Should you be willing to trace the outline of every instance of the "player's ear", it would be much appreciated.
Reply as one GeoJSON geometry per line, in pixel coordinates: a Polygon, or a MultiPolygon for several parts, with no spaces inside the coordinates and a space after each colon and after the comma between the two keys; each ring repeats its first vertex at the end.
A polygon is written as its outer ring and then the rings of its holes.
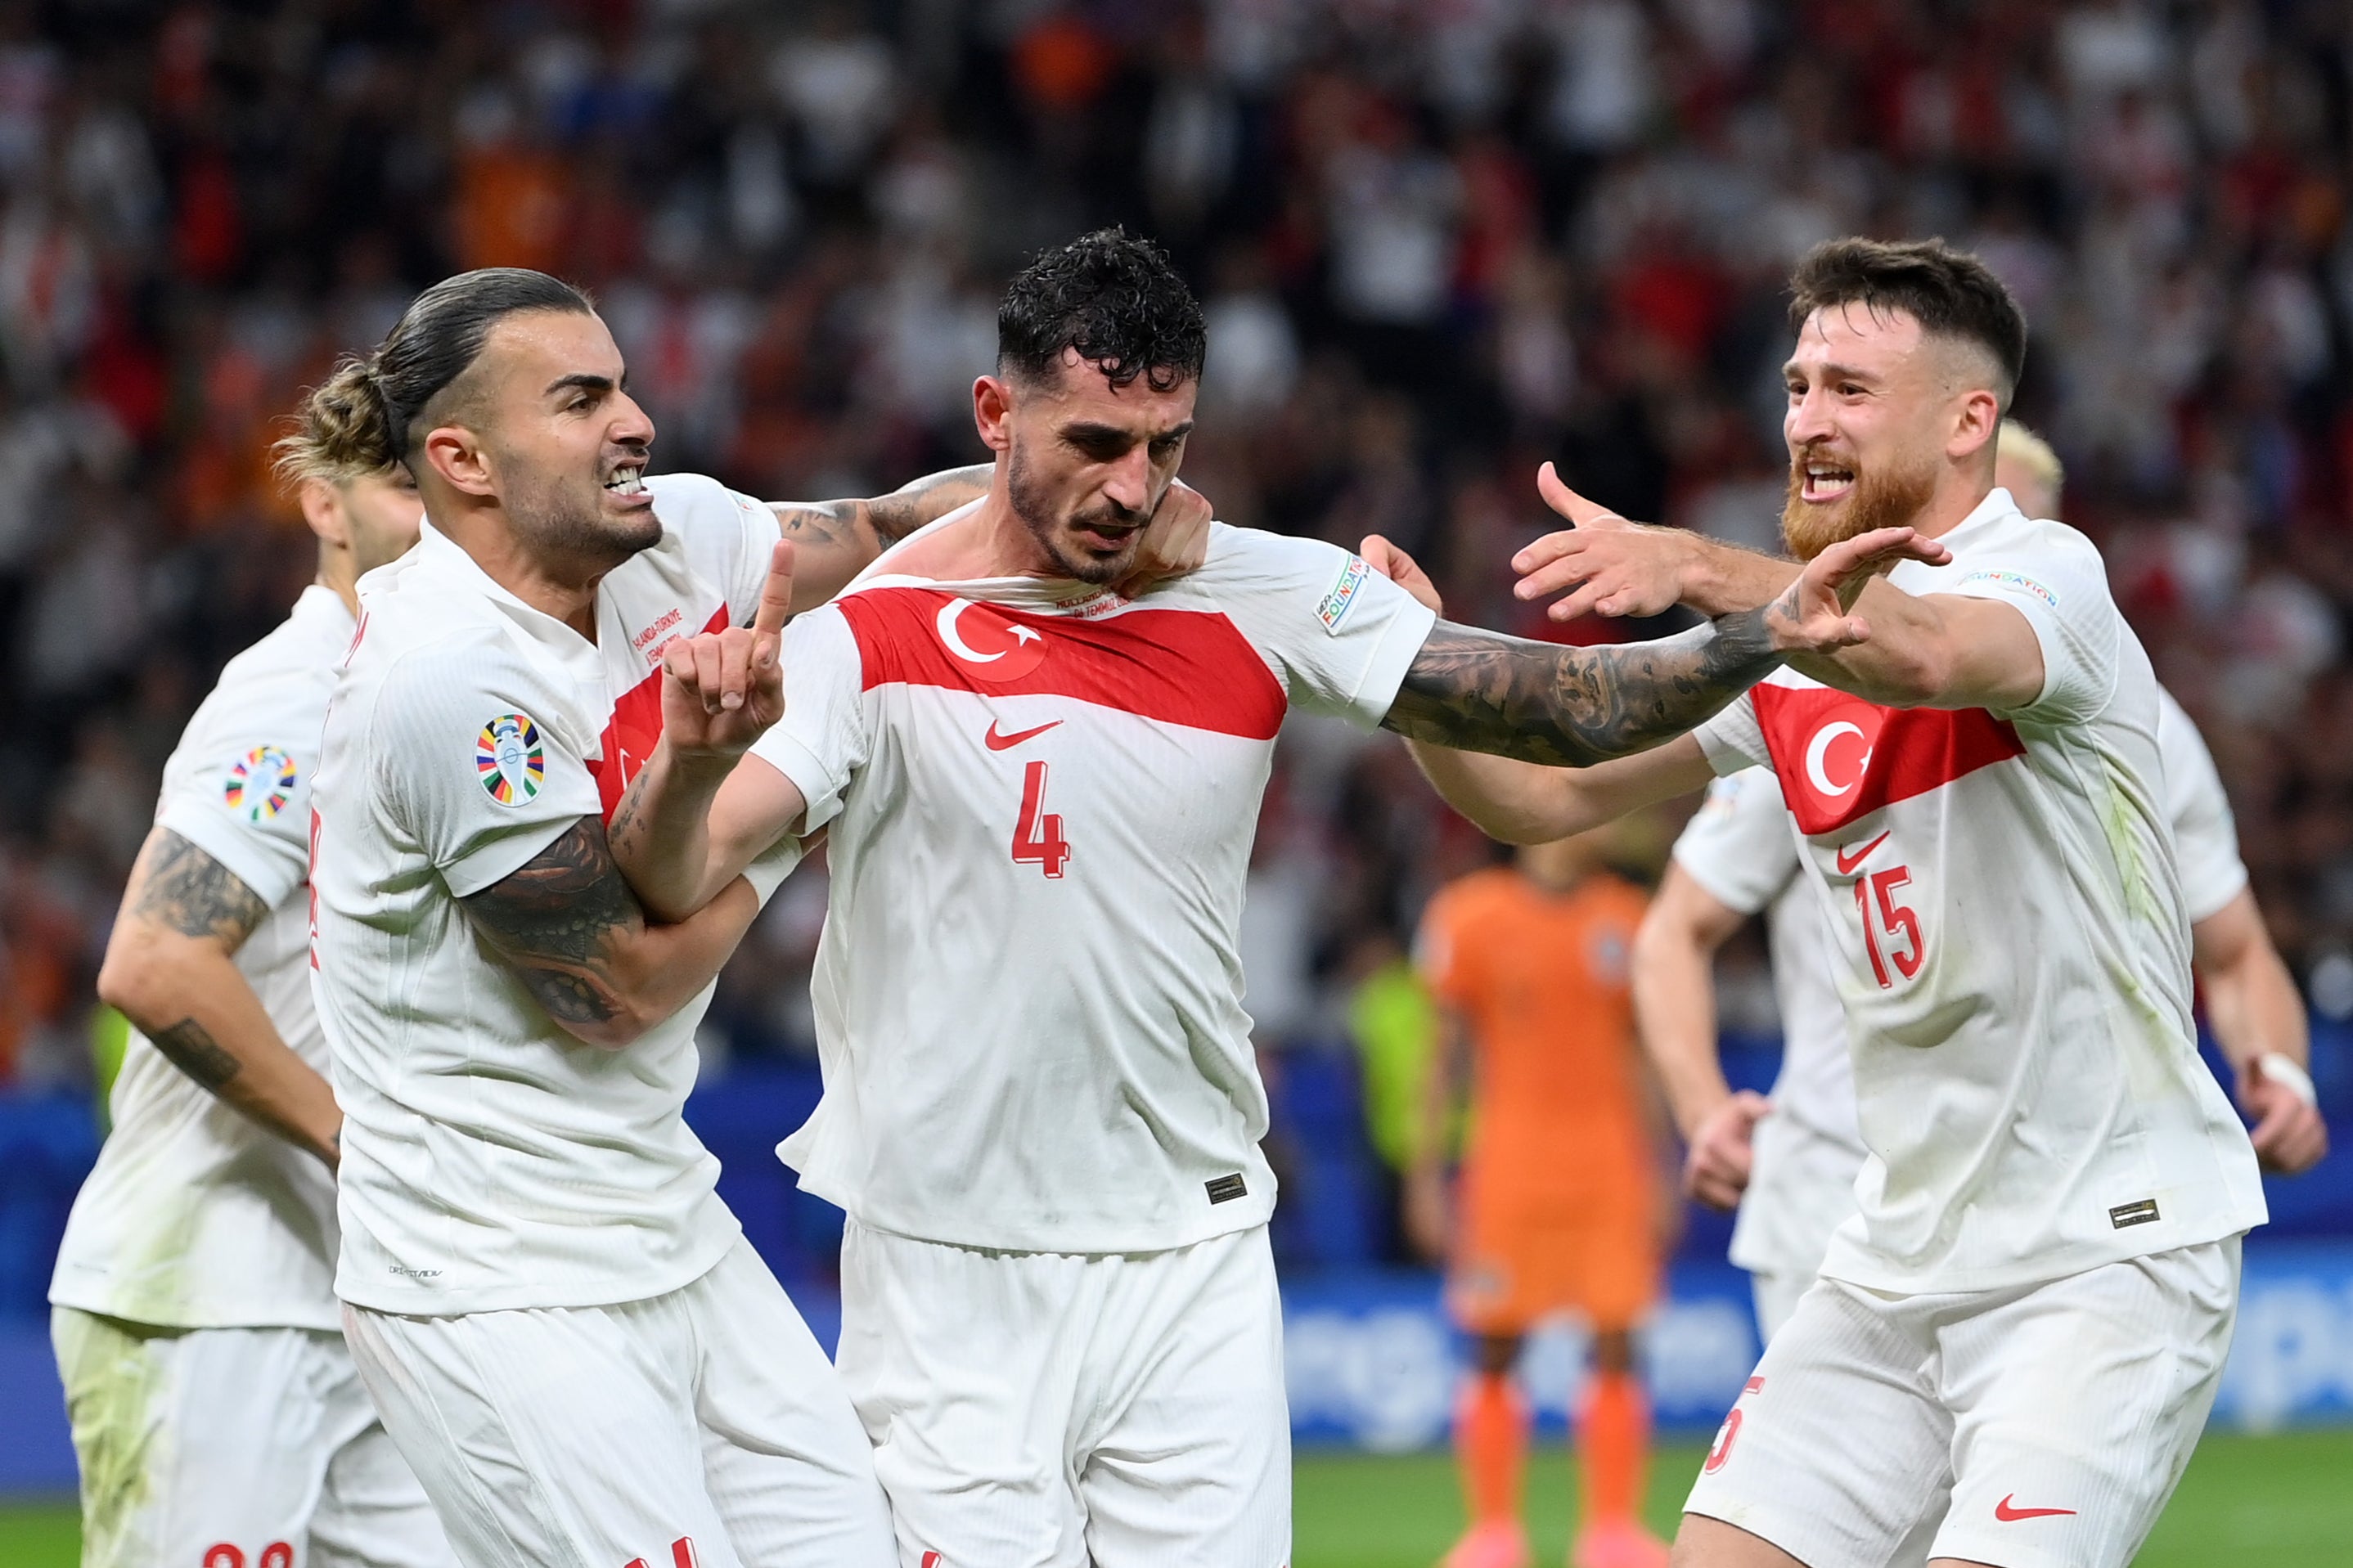
{"type": "Polygon", "coordinates": [[[2001,417],[2000,399],[1990,389],[1980,386],[1965,391],[1957,401],[1947,451],[1951,458],[1961,458],[1981,453],[1989,460],[1992,457],[2001,417]]]}
{"type": "Polygon", "coordinates": [[[316,477],[302,479],[298,495],[298,502],[306,524],[322,542],[334,546],[348,546],[351,542],[350,520],[341,496],[330,481],[316,477]]]}
{"type": "Polygon", "coordinates": [[[1011,440],[1009,423],[1015,396],[1011,384],[1005,378],[991,374],[978,377],[974,384],[973,395],[976,429],[985,445],[993,451],[1001,452],[1010,449],[1011,440]]]}
{"type": "Polygon", "coordinates": [[[487,497],[495,493],[491,458],[473,432],[459,425],[443,425],[435,428],[424,437],[423,449],[427,469],[461,493],[487,497]]]}

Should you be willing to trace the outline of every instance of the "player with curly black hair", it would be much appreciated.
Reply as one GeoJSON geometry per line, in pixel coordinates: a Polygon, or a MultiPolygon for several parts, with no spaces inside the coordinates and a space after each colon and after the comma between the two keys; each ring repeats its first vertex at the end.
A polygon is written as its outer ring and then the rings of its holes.
{"type": "MultiPolygon", "coordinates": [[[[1269,1115],[1242,1005],[1238,929],[1251,840],[1277,731],[1293,706],[1440,741],[1568,762],[1624,754],[1700,721],[1798,645],[1852,640],[1833,594],[1806,617],[1746,615],[1667,642],[1573,650],[1445,625],[1358,556],[1322,542],[1216,526],[1201,569],[1130,597],[1116,590],[1183,456],[1204,353],[1200,311],[1156,246],[1106,229],[1040,257],[1005,294],[997,371],[975,384],[976,424],[997,458],[987,498],[892,549],[839,597],[787,630],[779,676],[728,679],[717,646],[673,651],[661,742],[614,821],[615,858],[663,919],[698,920],[754,856],[822,827],[830,833],[831,902],[814,983],[826,1098],[781,1151],[808,1190],[847,1209],[840,1366],[891,1499],[902,1563],[1138,1565],[1187,1563],[1271,1568],[1289,1558],[1290,1495],[1281,1315],[1267,1233],[1275,1184],[1259,1146],[1269,1115]]],[[[1894,542],[1883,538],[1825,559],[1820,583],[1894,542]]]]}

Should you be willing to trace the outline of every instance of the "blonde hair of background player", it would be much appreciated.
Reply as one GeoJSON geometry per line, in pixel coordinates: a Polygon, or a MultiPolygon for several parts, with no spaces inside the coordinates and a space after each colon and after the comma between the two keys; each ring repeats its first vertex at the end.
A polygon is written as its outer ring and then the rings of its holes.
{"type": "Polygon", "coordinates": [[[2021,510],[2031,518],[2057,520],[2064,479],[2064,467],[2056,453],[2042,437],[2017,420],[2004,419],[1999,429],[1994,484],[2009,490],[2021,510]]]}

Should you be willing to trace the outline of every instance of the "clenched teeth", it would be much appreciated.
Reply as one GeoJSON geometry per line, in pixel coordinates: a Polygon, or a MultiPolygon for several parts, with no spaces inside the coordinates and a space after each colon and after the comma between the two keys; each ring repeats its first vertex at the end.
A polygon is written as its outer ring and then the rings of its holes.
{"type": "Polygon", "coordinates": [[[641,468],[637,467],[626,467],[616,470],[612,478],[602,487],[623,497],[636,497],[645,493],[641,468]]]}

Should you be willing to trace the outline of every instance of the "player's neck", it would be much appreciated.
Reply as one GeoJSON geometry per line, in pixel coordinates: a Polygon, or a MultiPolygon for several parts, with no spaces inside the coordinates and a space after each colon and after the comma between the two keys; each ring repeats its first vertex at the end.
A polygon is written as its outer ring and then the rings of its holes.
{"type": "Polygon", "coordinates": [[[432,519],[434,525],[465,551],[491,580],[526,605],[567,625],[586,641],[596,642],[596,594],[612,562],[589,563],[532,548],[517,533],[501,511],[482,508],[449,520],[432,519]]]}
{"type": "Polygon", "coordinates": [[[1957,528],[1973,514],[1994,488],[1989,471],[1947,467],[1928,502],[1909,524],[1926,537],[1938,538],[1957,528]]]}
{"type": "Polygon", "coordinates": [[[316,584],[336,594],[355,620],[359,612],[356,590],[357,565],[351,549],[330,544],[322,540],[319,550],[316,584]]]}
{"type": "Polygon", "coordinates": [[[967,582],[1014,577],[1057,577],[1062,575],[1013,509],[998,478],[977,508],[893,552],[891,568],[905,574],[948,582],[967,582]]]}

